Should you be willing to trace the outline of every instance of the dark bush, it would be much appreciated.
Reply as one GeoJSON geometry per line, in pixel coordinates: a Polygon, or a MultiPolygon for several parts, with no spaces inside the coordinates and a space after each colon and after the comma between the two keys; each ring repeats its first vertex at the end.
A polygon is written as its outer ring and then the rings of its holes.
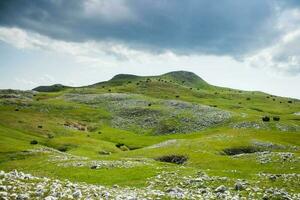
{"type": "Polygon", "coordinates": [[[181,96],[177,95],[176,94],[176,98],[179,98],[181,96]]]}
{"type": "Polygon", "coordinates": [[[233,156],[234,155],[245,154],[249,154],[257,152],[259,152],[262,150],[256,147],[248,146],[245,147],[237,147],[224,149],[223,152],[227,155],[233,156]]]}
{"type": "Polygon", "coordinates": [[[152,104],[150,103],[148,104],[149,108],[152,104]]]}
{"type": "Polygon", "coordinates": [[[262,121],[267,122],[271,121],[270,120],[270,117],[266,116],[264,116],[263,118],[262,116],[262,121]]]}
{"type": "Polygon", "coordinates": [[[38,128],[42,129],[44,127],[41,125],[39,125],[38,128]]]}
{"type": "Polygon", "coordinates": [[[46,135],[48,136],[48,139],[51,139],[55,137],[51,134],[46,135]]]}
{"type": "Polygon", "coordinates": [[[33,140],[29,142],[31,143],[30,144],[34,145],[38,144],[38,141],[34,140],[33,140]]]}
{"type": "Polygon", "coordinates": [[[177,164],[184,164],[188,159],[188,157],[184,155],[165,155],[167,156],[162,156],[155,159],[162,162],[165,162],[177,164]]]}
{"type": "Polygon", "coordinates": [[[252,99],[248,97],[247,99],[246,97],[246,100],[250,100],[252,99]]]}
{"type": "Polygon", "coordinates": [[[288,101],[288,103],[292,103],[292,101],[288,101]]]}
{"type": "Polygon", "coordinates": [[[15,109],[15,111],[19,111],[19,109],[15,109]]]}
{"type": "Polygon", "coordinates": [[[94,165],[89,168],[93,169],[97,169],[97,165],[94,165]]]}
{"type": "Polygon", "coordinates": [[[111,89],[108,89],[108,92],[111,92],[111,89]]]}
{"type": "Polygon", "coordinates": [[[61,146],[57,148],[58,150],[62,152],[66,152],[68,149],[68,147],[66,146],[61,146]]]}
{"type": "Polygon", "coordinates": [[[280,121],[280,117],[278,116],[274,116],[273,119],[273,121],[280,121]]]}
{"type": "Polygon", "coordinates": [[[100,131],[98,131],[98,134],[102,134],[102,132],[100,131]]]}

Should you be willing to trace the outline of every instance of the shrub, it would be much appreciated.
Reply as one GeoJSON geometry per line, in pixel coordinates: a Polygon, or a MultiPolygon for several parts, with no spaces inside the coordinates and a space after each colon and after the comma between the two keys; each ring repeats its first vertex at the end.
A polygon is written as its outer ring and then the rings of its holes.
{"type": "Polygon", "coordinates": [[[55,137],[51,134],[49,134],[47,135],[48,139],[51,139],[55,137]]]}
{"type": "Polygon", "coordinates": [[[270,120],[270,117],[266,116],[264,116],[263,118],[262,116],[262,121],[267,122],[271,121],[270,120]]]}
{"type": "Polygon", "coordinates": [[[40,128],[40,129],[44,127],[41,125],[39,125],[38,128],[40,128]]]}
{"type": "Polygon", "coordinates": [[[30,141],[30,143],[31,145],[35,145],[39,143],[37,142],[39,141],[34,140],[30,141]]]}
{"type": "Polygon", "coordinates": [[[148,104],[149,108],[152,104],[150,103],[148,104]]]}
{"type": "Polygon", "coordinates": [[[65,146],[61,146],[57,148],[58,150],[62,152],[66,152],[68,149],[68,147],[64,145],[65,146]]]}
{"type": "Polygon", "coordinates": [[[280,121],[280,117],[278,116],[274,116],[273,119],[273,121],[280,121]]]}
{"type": "Polygon", "coordinates": [[[162,156],[155,159],[162,162],[165,162],[177,164],[184,164],[188,159],[188,157],[184,155],[164,155],[166,156],[162,156]]]}
{"type": "Polygon", "coordinates": [[[288,100],[288,103],[292,103],[291,99],[289,102],[288,100]]]}

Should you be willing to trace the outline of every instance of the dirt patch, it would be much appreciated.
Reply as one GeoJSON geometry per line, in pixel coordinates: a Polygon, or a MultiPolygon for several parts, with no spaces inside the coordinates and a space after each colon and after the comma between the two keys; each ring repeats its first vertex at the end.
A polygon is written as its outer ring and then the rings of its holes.
{"type": "Polygon", "coordinates": [[[81,123],[72,122],[68,121],[67,120],[64,124],[65,127],[81,131],[87,131],[88,127],[87,129],[87,126],[81,123]]]}
{"type": "Polygon", "coordinates": [[[188,157],[184,155],[165,155],[167,156],[162,156],[155,159],[158,161],[171,163],[178,164],[184,164],[188,159],[188,157]]]}
{"type": "Polygon", "coordinates": [[[236,155],[245,154],[250,154],[258,152],[262,152],[263,150],[260,148],[252,146],[245,146],[243,147],[239,147],[227,148],[223,150],[223,153],[226,155],[232,156],[236,155]]]}

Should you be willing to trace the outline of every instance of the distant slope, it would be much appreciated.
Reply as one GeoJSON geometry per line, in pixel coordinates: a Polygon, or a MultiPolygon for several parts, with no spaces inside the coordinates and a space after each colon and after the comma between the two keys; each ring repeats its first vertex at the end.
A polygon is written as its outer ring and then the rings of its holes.
{"type": "Polygon", "coordinates": [[[47,86],[39,86],[33,89],[32,90],[40,92],[56,92],[61,91],[67,88],[69,88],[69,86],[65,86],[60,84],[53,84],[55,85],[47,86]]]}
{"type": "Polygon", "coordinates": [[[177,83],[192,87],[202,88],[206,88],[210,86],[209,84],[197,75],[195,73],[186,71],[173,71],[175,72],[170,72],[160,76],[160,77],[169,79],[177,83]]]}

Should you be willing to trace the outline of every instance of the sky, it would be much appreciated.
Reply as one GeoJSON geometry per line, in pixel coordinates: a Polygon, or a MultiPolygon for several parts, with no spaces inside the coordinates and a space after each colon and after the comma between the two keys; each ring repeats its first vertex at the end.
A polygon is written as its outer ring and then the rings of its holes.
{"type": "Polygon", "coordinates": [[[49,85],[58,83],[71,86],[78,86],[87,85],[107,80],[120,73],[143,75],[157,75],[178,70],[192,71],[211,84],[220,86],[246,90],[257,90],[281,96],[293,97],[300,99],[300,0],[189,0],[79,0],[75,1],[61,0],[2,0],[0,4],[0,90],[9,88],[27,90],[42,85],[49,85]]]}

